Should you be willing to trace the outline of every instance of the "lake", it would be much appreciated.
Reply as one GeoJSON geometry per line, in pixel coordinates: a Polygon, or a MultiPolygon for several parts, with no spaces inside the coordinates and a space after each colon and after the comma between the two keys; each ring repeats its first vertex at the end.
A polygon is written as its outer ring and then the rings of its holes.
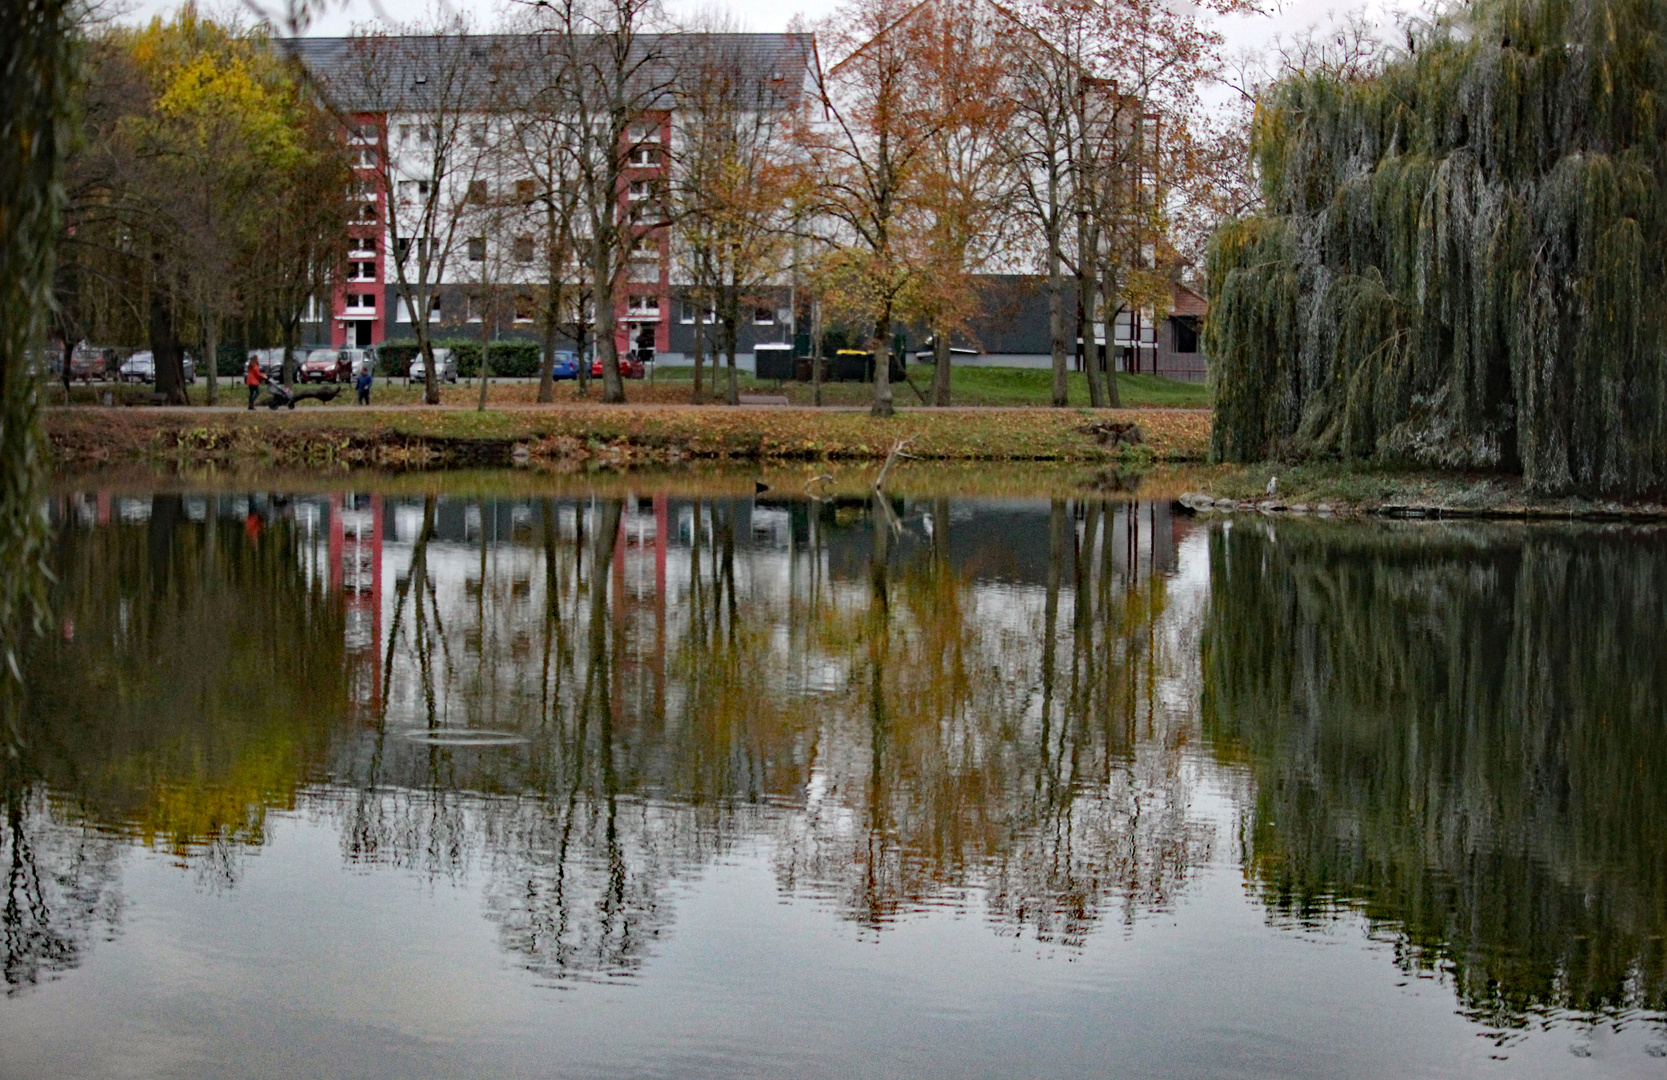
{"type": "Polygon", "coordinates": [[[703,494],[686,484],[491,496],[438,478],[427,492],[399,485],[210,491],[88,482],[54,495],[53,622],[23,653],[29,697],[1,775],[6,805],[0,1077],[1563,1077],[1667,1075],[1667,646],[1667,532],[1644,527],[1189,518],[1166,501],[703,494]]]}

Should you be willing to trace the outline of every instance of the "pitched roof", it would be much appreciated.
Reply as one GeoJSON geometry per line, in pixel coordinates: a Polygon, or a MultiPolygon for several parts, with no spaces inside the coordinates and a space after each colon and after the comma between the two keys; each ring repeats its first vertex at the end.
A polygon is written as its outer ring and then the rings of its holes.
{"type": "MultiPolygon", "coordinates": [[[[533,90],[564,51],[561,38],[544,34],[486,34],[286,38],[278,44],[301,62],[342,110],[373,112],[420,109],[432,89],[428,79],[453,70],[481,109],[488,108],[509,89],[533,90]],[[382,73],[377,79],[366,79],[367,69],[382,73]]],[[[817,61],[814,35],[790,33],[746,33],[724,34],[643,34],[634,41],[631,63],[643,91],[660,91],[650,108],[672,108],[672,87],[679,72],[694,69],[704,58],[718,57],[756,75],[769,86],[778,106],[791,104],[805,89],[817,61]]],[[[581,53],[586,40],[602,44],[607,39],[589,35],[573,40],[581,53]]]]}
{"type": "Polygon", "coordinates": [[[1178,316],[1190,316],[1201,317],[1207,314],[1208,304],[1204,297],[1190,288],[1178,282],[1171,282],[1172,300],[1171,314],[1178,316]]]}

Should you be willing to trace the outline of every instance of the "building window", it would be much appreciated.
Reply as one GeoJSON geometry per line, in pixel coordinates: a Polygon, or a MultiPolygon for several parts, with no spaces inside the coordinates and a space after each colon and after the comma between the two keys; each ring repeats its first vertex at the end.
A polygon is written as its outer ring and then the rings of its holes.
{"type": "Polygon", "coordinates": [[[374,262],[366,261],[357,261],[348,263],[347,281],[376,281],[376,268],[374,262]]]}
{"type": "Polygon", "coordinates": [[[1178,354],[1194,354],[1198,352],[1198,333],[1196,325],[1189,319],[1176,318],[1171,321],[1174,337],[1174,351],[1178,354]]]}
{"type": "Polygon", "coordinates": [[[486,241],[484,237],[472,237],[467,239],[467,259],[472,262],[483,262],[485,258],[486,246],[486,241]]]}
{"type": "Polygon", "coordinates": [[[358,208],[357,215],[357,220],[364,222],[375,222],[377,219],[377,209],[375,203],[364,203],[358,208]]]}
{"type": "MultiPolygon", "coordinates": [[[[680,308],[680,323],[691,325],[696,322],[697,305],[689,301],[682,301],[680,308]]],[[[700,315],[700,321],[707,326],[713,325],[716,321],[714,308],[708,307],[700,315]]]]}
{"type": "Polygon", "coordinates": [[[640,145],[633,148],[629,158],[629,164],[633,167],[646,168],[657,167],[660,163],[660,151],[657,146],[645,145],[640,145]]]}
{"type": "Polygon", "coordinates": [[[628,296],[628,305],[629,313],[633,316],[644,316],[657,318],[660,310],[660,299],[657,295],[649,294],[628,296]]]}
{"type": "Polygon", "coordinates": [[[468,201],[475,203],[485,203],[488,199],[488,186],[485,180],[471,180],[468,185],[467,196],[468,201]]]}
{"type": "Polygon", "coordinates": [[[348,239],[348,255],[374,255],[376,251],[376,240],[372,237],[356,237],[348,239]]]}
{"type": "Polygon", "coordinates": [[[661,132],[658,124],[643,123],[630,125],[629,138],[635,143],[658,143],[661,138],[661,132]]]}
{"type": "Polygon", "coordinates": [[[376,149],[365,147],[356,150],[350,155],[353,166],[357,168],[374,168],[379,164],[376,149]]]}
{"type": "Polygon", "coordinates": [[[484,124],[476,124],[471,127],[470,132],[470,145],[475,148],[485,148],[487,144],[487,131],[484,124]]]}
{"type": "Polygon", "coordinates": [[[538,187],[532,179],[520,179],[515,182],[515,192],[517,201],[524,203],[532,202],[536,197],[538,187]]]}
{"type": "Polygon", "coordinates": [[[534,259],[535,251],[534,238],[529,234],[520,234],[515,238],[513,246],[513,256],[516,261],[524,263],[530,262],[534,259]]]}
{"type": "Polygon", "coordinates": [[[400,205],[410,204],[413,200],[421,200],[426,201],[430,192],[430,185],[428,180],[401,180],[398,184],[398,201],[400,205]]]}
{"type": "Polygon", "coordinates": [[[355,142],[375,142],[378,134],[378,126],[374,123],[356,124],[351,127],[350,132],[351,140],[355,142]]]}
{"type": "Polygon", "coordinates": [[[528,293],[520,293],[515,296],[514,313],[515,321],[519,323],[531,323],[535,317],[535,305],[533,296],[528,293]]]}
{"type": "Polygon", "coordinates": [[[776,313],[773,308],[763,307],[756,307],[754,314],[754,325],[774,325],[776,321],[776,313]]]}

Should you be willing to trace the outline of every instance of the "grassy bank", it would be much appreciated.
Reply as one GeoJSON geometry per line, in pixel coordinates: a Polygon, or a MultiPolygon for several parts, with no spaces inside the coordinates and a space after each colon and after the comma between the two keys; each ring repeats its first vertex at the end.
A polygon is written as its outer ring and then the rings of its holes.
{"type": "Polygon", "coordinates": [[[1525,488],[1521,476],[1488,472],[1442,472],[1340,463],[1288,464],[1268,463],[1248,466],[1194,466],[1176,473],[1171,483],[1214,501],[1203,508],[1211,511],[1281,513],[1342,513],[1405,517],[1480,517],[1599,520],[1632,518],[1657,519],[1667,516],[1667,506],[1652,500],[1617,501],[1598,497],[1540,495],[1525,488]],[[1269,480],[1276,480],[1274,493],[1268,493],[1269,480]]]}
{"type": "MultiPolygon", "coordinates": [[[[952,403],[956,406],[1048,406],[1051,402],[1051,371],[1015,368],[963,368],[952,371],[952,403]]],[[[1121,374],[1117,379],[1124,408],[1207,408],[1210,400],[1206,386],[1144,375],[1121,374]]],[[[693,388],[693,368],[677,367],[659,370],[652,381],[626,381],[627,398],[635,404],[690,404],[693,388]]],[[[77,384],[71,387],[70,404],[96,405],[108,391],[118,403],[149,403],[153,389],[145,384],[77,384]]],[[[812,405],[812,388],[807,384],[756,379],[742,372],[739,379],[740,393],[782,395],[795,405],[812,405]]],[[[373,390],[373,403],[376,407],[419,405],[422,386],[379,377],[373,390]]],[[[489,404],[507,406],[536,404],[537,383],[531,379],[492,383],[488,389],[489,404]]],[[[872,386],[859,383],[828,383],[822,388],[825,406],[865,406],[872,401],[872,386]]],[[[478,398],[478,384],[467,381],[442,386],[442,404],[473,407],[478,398]]],[[[1089,401],[1085,374],[1072,372],[1067,378],[1071,406],[1087,407],[1089,401]]],[[[246,391],[240,382],[221,382],[218,403],[233,406],[246,404],[246,391]]],[[[352,388],[344,385],[334,402],[303,401],[299,408],[354,408],[352,388]]],[[[574,381],[555,384],[555,401],[560,404],[584,403],[574,381]]],[[[894,399],[900,407],[918,406],[922,401],[908,384],[894,386],[894,399]]],[[[910,377],[923,395],[929,391],[930,371],[911,368],[910,377]]],[[[192,405],[207,404],[207,388],[201,380],[187,391],[192,405]]],[[[48,385],[45,399],[48,404],[63,404],[62,387],[48,385]]],[[[709,397],[714,387],[710,367],[705,373],[705,388],[709,397]]],[[[595,401],[601,394],[600,384],[590,386],[588,401],[595,401]]]]}
{"type": "Polygon", "coordinates": [[[563,408],[439,409],[389,408],[316,408],[282,412],[140,408],[76,408],[47,410],[46,426],[60,469],[141,462],[314,466],[331,464],[415,467],[540,463],[630,466],[704,460],[881,461],[901,441],[916,459],[947,461],[1153,462],[1202,460],[1207,449],[1209,416],[1198,410],[1137,410],[1092,413],[1073,409],[971,409],[903,411],[891,420],[876,420],[859,411],[577,405],[563,408]],[[1139,442],[1117,441],[1107,433],[1125,424],[1139,425],[1139,442]]]}

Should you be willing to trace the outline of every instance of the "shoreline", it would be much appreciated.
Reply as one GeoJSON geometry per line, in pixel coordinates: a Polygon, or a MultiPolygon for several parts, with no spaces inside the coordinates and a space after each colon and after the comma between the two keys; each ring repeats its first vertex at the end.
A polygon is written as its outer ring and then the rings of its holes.
{"type": "MultiPolygon", "coordinates": [[[[1627,522],[1667,521],[1667,501],[1542,496],[1526,491],[1517,475],[1457,473],[1335,463],[1206,465],[1211,415],[1205,410],[1156,408],[1108,410],[1002,407],[902,408],[893,419],[874,419],[861,409],[588,404],[497,408],[413,407],[246,412],[242,409],[59,407],[42,410],[57,476],[287,473],[320,479],[368,471],[429,487],[466,470],[514,469],[527,485],[641,481],[707,482],[728,469],[781,478],[837,473],[837,487],[865,488],[901,441],[908,457],[895,461],[888,486],[895,490],[961,487],[1051,498],[1073,493],[1173,501],[1190,514],[1276,517],[1627,522]]],[[[785,494],[805,480],[777,486],[785,494]]]]}
{"type": "Polygon", "coordinates": [[[44,424],[57,470],[140,463],[163,465],[369,466],[383,468],[443,468],[525,465],[630,467],[696,461],[884,461],[899,446],[915,460],[1092,463],[1202,462],[1207,454],[1210,413],[1194,409],[1086,410],[1024,407],[900,408],[892,419],[874,419],[866,411],[812,408],[586,404],[485,410],[440,407],[340,408],[250,412],[243,409],[63,407],[43,409],[44,424]]]}

